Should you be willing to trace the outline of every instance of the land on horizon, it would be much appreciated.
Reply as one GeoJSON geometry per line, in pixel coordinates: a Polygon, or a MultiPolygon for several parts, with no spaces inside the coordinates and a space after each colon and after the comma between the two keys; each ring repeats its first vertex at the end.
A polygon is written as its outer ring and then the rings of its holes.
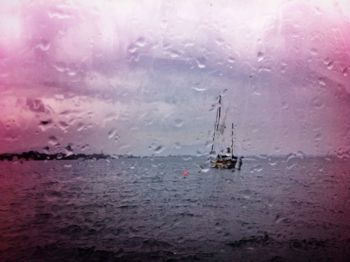
{"type": "MultiPolygon", "coordinates": [[[[107,154],[102,152],[100,153],[65,153],[61,152],[55,153],[45,153],[34,150],[29,151],[9,153],[0,153],[0,161],[32,160],[76,160],[80,159],[87,160],[110,159],[129,158],[161,157],[202,157],[205,155],[192,155],[188,154],[184,155],[172,155],[174,154],[166,155],[144,155],[122,154],[107,154]]],[[[306,158],[316,158],[320,157],[323,158],[327,157],[346,158],[350,157],[347,155],[341,155],[343,156],[327,154],[329,155],[307,155],[292,153],[286,155],[270,155],[266,154],[252,155],[245,155],[243,156],[246,160],[251,159],[267,159],[272,158],[287,159],[297,158],[301,159],[306,158]]]]}
{"type": "Polygon", "coordinates": [[[114,157],[110,155],[102,153],[85,154],[81,153],[76,154],[56,153],[48,154],[50,153],[43,153],[36,151],[25,151],[27,152],[15,153],[4,153],[0,154],[0,161],[9,160],[7,161],[22,160],[66,160],[87,159],[113,159],[114,157]]]}

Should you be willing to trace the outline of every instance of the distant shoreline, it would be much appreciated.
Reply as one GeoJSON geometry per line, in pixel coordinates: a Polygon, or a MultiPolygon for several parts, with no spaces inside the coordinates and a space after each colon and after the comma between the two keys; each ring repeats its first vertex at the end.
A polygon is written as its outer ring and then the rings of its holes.
{"type": "Polygon", "coordinates": [[[81,154],[83,153],[75,154],[71,154],[59,153],[51,154],[43,153],[35,151],[26,151],[28,152],[16,153],[6,153],[0,154],[0,161],[4,161],[29,160],[68,160],[89,159],[115,159],[111,155],[107,155],[102,153],[98,154],[81,154]]]}
{"type": "MultiPolygon", "coordinates": [[[[38,152],[39,151],[25,151],[27,152],[13,153],[0,153],[0,161],[12,161],[23,160],[27,161],[32,160],[39,160],[43,161],[48,160],[96,160],[103,159],[107,160],[120,159],[148,158],[169,157],[182,157],[186,158],[199,157],[205,157],[207,156],[189,155],[169,155],[165,156],[161,155],[146,155],[118,154],[112,155],[101,153],[93,153],[89,154],[77,153],[78,154],[55,153],[51,154],[38,152]]],[[[252,155],[244,156],[245,161],[248,161],[258,159],[262,160],[277,159],[282,159],[286,160],[290,159],[321,158],[332,158],[349,159],[350,157],[347,155],[342,156],[332,155],[304,155],[302,156],[293,154],[283,155],[269,155],[263,154],[261,155],[252,155]]]]}

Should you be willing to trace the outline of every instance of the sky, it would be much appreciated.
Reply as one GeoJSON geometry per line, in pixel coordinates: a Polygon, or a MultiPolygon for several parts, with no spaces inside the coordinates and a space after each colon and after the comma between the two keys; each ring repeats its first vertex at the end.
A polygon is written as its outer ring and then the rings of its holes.
{"type": "Polygon", "coordinates": [[[273,154],[350,155],[350,122],[348,118],[350,111],[350,2],[345,0],[303,1],[215,0],[167,1],[161,0],[43,1],[10,1],[2,0],[0,4],[0,122],[0,152],[18,152],[32,149],[50,152],[62,151],[69,144],[75,152],[146,155],[189,154],[204,155],[209,152],[215,117],[215,105],[218,95],[223,95],[223,108],[226,124],[235,123],[235,152],[240,155],[273,154]]]}

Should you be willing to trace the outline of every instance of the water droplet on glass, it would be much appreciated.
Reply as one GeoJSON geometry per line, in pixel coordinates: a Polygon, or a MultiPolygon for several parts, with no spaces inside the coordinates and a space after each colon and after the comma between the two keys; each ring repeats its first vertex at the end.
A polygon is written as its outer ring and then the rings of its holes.
{"type": "Polygon", "coordinates": [[[73,77],[71,76],[76,76],[77,74],[78,73],[74,70],[70,69],[67,70],[67,75],[73,77]]]}
{"type": "Polygon", "coordinates": [[[192,87],[192,89],[198,92],[203,92],[207,90],[206,88],[202,87],[192,87]]]}
{"type": "Polygon", "coordinates": [[[72,144],[68,144],[65,148],[65,152],[64,152],[66,156],[68,156],[73,155],[73,151],[74,152],[72,144]]]}
{"type": "Polygon", "coordinates": [[[53,64],[53,66],[57,71],[62,73],[66,71],[67,69],[66,64],[61,62],[56,62],[58,63],[53,64]]]}
{"type": "Polygon", "coordinates": [[[36,47],[41,50],[45,52],[49,50],[50,48],[50,42],[46,40],[42,40],[36,47]]]}
{"type": "Polygon", "coordinates": [[[191,161],[193,158],[189,156],[185,156],[187,157],[183,157],[182,159],[187,162],[187,161],[191,161]]]}
{"type": "Polygon", "coordinates": [[[60,128],[65,131],[68,129],[69,125],[67,122],[63,121],[59,121],[58,123],[60,128]]]}
{"type": "Polygon", "coordinates": [[[311,102],[313,106],[319,108],[323,107],[323,103],[322,102],[319,98],[315,97],[316,98],[313,98],[311,102]]]}
{"type": "Polygon", "coordinates": [[[89,149],[90,147],[90,145],[89,144],[85,144],[80,147],[82,151],[85,151],[89,149]]]}
{"type": "Polygon", "coordinates": [[[130,54],[132,54],[136,53],[138,49],[137,46],[133,45],[135,44],[130,44],[127,50],[130,54]]]}
{"type": "Polygon", "coordinates": [[[316,48],[312,48],[311,47],[310,52],[312,56],[316,56],[318,54],[318,50],[316,48]]]}
{"type": "Polygon", "coordinates": [[[158,147],[157,145],[154,149],[154,151],[156,154],[160,154],[164,149],[164,147],[160,145],[158,147]]]}
{"type": "Polygon", "coordinates": [[[229,56],[227,60],[228,62],[228,63],[232,64],[235,63],[235,58],[233,56],[229,56]]]}
{"type": "Polygon", "coordinates": [[[145,38],[144,37],[140,37],[136,40],[135,45],[139,47],[144,47],[147,43],[145,38]]]}
{"type": "Polygon", "coordinates": [[[258,62],[261,62],[264,58],[264,53],[260,51],[257,53],[258,62]]]}
{"type": "Polygon", "coordinates": [[[275,219],[275,223],[277,224],[289,222],[289,219],[285,217],[278,215],[276,215],[275,219]]]}
{"type": "Polygon", "coordinates": [[[58,139],[54,136],[49,136],[48,140],[48,144],[52,146],[56,146],[59,145],[58,139]]]}
{"type": "Polygon", "coordinates": [[[119,138],[120,138],[116,129],[111,129],[108,133],[108,138],[115,141],[115,142],[119,140],[119,138]]]}
{"type": "Polygon", "coordinates": [[[206,67],[206,58],[204,57],[198,57],[197,59],[196,57],[196,61],[195,59],[198,68],[201,69],[207,68],[206,67]]]}
{"type": "Polygon", "coordinates": [[[330,61],[327,65],[327,69],[330,70],[332,70],[334,65],[333,61],[330,61]]]}
{"type": "Polygon", "coordinates": [[[167,52],[171,58],[178,58],[181,54],[181,52],[177,50],[173,49],[168,49],[167,52]]]}
{"type": "Polygon", "coordinates": [[[323,87],[326,86],[326,83],[324,78],[320,77],[318,80],[319,85],[323,87]]]}
{"type": "Polygon", "coordinates": [[[208,173],[210,170],[210,168],[208,167],[202,167],[200,171],[202,173],[208,173]]]}
{"type": "Polygon", "coordinates": [[[46,120],[44,120],[40,121],[40,125],[46,126],[52,124],[52,120],[50,119],[46,120]]]}
{"type": "Polygon", "coordinates": [[[43,151],[45,154],[49,154],[50,152],[50,147],[49,146],[45,146],[44,148],[43,146],[43,151]]]}
{"type": "Polygon", "coordinates": [[[256,165],[254,166],[250,169],[250,173],[254,174],[255,173],[259,173],[263,171],[263,167],[260,165],[256,165]]]}
{"type": "Polygon", "coordinates": [[[5,132],[4,139],[6,141],[13,142],[17,140],[18,140],[19,135],[14,132],[5,132]]]}
{"type": "Polygon", "coordinates": [[[44,119],[46,120],[41,120],[39,126],[40,130],[44,132],[51,127],[53,123],[52,119],[44,119]]]}
{"type": "Polygon", "coordinates": [[[53,9],[48,12],[48,16],[51,18],[60,19],[67,19],[71,18],[71,15],[67,13],[64,10],[56,8],[54,9],[53,9]]]}
{"type": "Polygon", "coordinates": [[[175,121],[175,126],[179,128],[183,126],[184,125],[184,121],[180,119],[175,119],[174,123],[175,121]]]}
{"type": "Polygon", "coordinates": [[[320,142],[322,138],[322,134],[318,132],[315,134],[315,141],[319,142],[319,140],[320,142]]]}
{"type": "Polygon", "coordinates": [[[206,152],[199,150],[196,151],[196,156],[198,157],[202,157],[207,155],[207,152],[205,151],[206,152]]]}
{"type": "Polygon", "coordinates": [[[175,142],[175,148],[177,149],[181,149],[181,144],[179,142],[175,142]]]}
{"type": "Polygon", "coordinates": [[[224,40],[221,38],[217,38],[215,41],[218,46],[222,46],[224,44],[224,40]]]}
{"type": "Polygon", "coordinates": [[[348,67],[344,67],[342,71],[343,75],[346,77],[348,74],[348,67]]]}

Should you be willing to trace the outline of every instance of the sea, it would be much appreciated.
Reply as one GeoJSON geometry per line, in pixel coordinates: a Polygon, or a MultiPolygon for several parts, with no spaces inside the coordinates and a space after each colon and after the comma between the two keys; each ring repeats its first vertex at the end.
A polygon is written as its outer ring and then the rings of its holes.
{"type": "Polygon", "coordinates": [[[258,156],[244,158],[241,170],[219,170],[210,168],[205,156],[183,156],[128,158],[100,160],[0,161],[0,261],[350,261],[350,159],[329,156],[323,157],[311,157],[290,155],[285,157],[258,156]]]}

